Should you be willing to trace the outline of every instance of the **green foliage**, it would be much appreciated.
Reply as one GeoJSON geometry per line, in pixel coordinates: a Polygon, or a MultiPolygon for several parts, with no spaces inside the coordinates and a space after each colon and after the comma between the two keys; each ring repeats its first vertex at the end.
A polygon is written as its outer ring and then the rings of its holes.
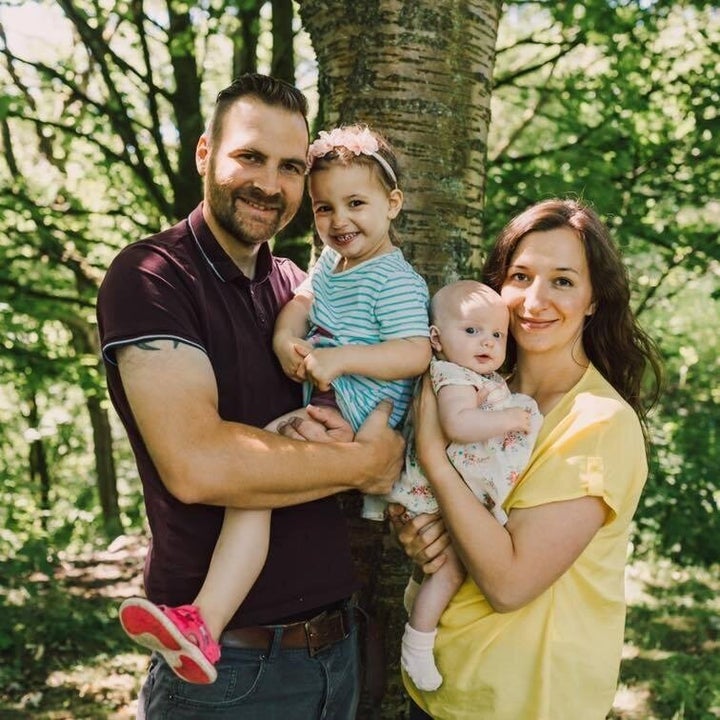
{"type": "Polygon", "coordinates": [[[594,205],[609,224],[624,253],[634,287],[634,304],[644,325],[660,345],[667,366],[668,392],[653,417],[654,448],[650,478],[638,514],[638,552],[667,554],[679,562],[706,563],[720,561],[720,480],[717,475],[719,398],[714,388],[718,370],[717,320],[720,267],[720,160],[716,148],[720,132],[717,49],[720,45],[720,15],[706,3],[634,2],[612,3],[598,1],[583,3],[517,3],[509,5],[502,24],[495,72],[485,224],[490,239],[515,212],[540,199],[555,196],[580,196],[594,205]]]}
{"type": "MultiPolygon", "coordinates": [[[[48,557],[48,548],[41,543],[34,542],[25,546],[14,560],[0,563],[0,609],[3,619],[0,631],[0,716],[10,717],[3,708],[27,706],[28,702],[41,703],[44,695],[52,691],[55,682],[51,680],[54,673],[67,674],[98,662],[106,663],[106,673],[112,665],[110,658],[128,644],[112,609],[117,601],[97,595],[86,596],[81,589],[53,576],[58,570],[58,557],[48,557]]],[[[87,702],[75,692],[61,700],[61,705],[82,706],[87,702]]],[[[105,717],[101,700],[98,708],[87,715],[73,713],[71,717],[105,717]]]]}
{"type": "MultiPolygon", "coordinates": [[[[97,501],[91,430],[84,415],[84,396],[79,388],[59,381],[34,389],[39,418],[33,422],[30,417],[29,404],[19,381],[14,389],[0,387],[0,464],[4,469],[3,481],[0,485],[0,558],[11,559],[23,557],[23,551],[33,540],[44,545],[51,552],[96,540],[103,535],[103,518],[97,501]],[[50,483],[47,507],[43,506],[41,488],[37,479],[30,474],[28,460],[31,440],[42,443],[49,468],[50,483]]],[[[121,492],[121,517],[126,526],[139,526],[141,502],[135,466],[128,447],[120,442],[117,449],[118,482],[121,492]]]]}
{"type": "Polygon", "coordinates": [[[631,605],[628,616],[626,638],[626,656],[621,667],[620,685],[649,689],[650,698],[639,716],[644,718],[710,720],[720,714],[720,652],[720,634],[717,565],[714,573],[695,569],[685,571],[664,562],[656,564],[635,566],[633,570],[642,570],[645,575],[641,596],[631,605]]]}
{"type": "Polygon", "coordinates": [[[718,300],[708,297],[713,286],[712,277],[688,278],[671,297],[662,297],[648,314],[655,336],[659,338],[666,358],[667,388],[654,422],[655,432],[650,479],[642,499],[637,518],[640,535],[639,551],[660,553],[681,564],[716,563],[720,560],[720,483],[716,470],[720,465],[720,397],[716,382],[719,366],[715,324],[719,314],[718,300]]]}

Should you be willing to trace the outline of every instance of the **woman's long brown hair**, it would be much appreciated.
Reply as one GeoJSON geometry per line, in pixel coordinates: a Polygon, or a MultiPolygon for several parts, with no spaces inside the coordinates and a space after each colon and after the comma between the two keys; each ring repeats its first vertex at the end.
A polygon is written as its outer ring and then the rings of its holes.
{"type": "MultiPolygon", "coordinates": [[[[582,336],[584,349],[589,359],[637,413],[647,437],[646,415],[659,399],[663,380],[662,362],[657,346],[639,325],[630,305],[630,282],[619,251],[612,239],[606,226],[592,209],[576,200],[554,199],[535,204],[511,220],[500,233],[490,252],[483,270],[483,281],[499,292],[506,280],[508,268],[520,242],[527,234],[567,227],[575,231],[583,244],[588,264],[595,306],[592,315],[586,318],[582,336]]],[[[514,341],[509,339],[506,365],[512,369],[516,363],[517,349],[514,341]]]]}

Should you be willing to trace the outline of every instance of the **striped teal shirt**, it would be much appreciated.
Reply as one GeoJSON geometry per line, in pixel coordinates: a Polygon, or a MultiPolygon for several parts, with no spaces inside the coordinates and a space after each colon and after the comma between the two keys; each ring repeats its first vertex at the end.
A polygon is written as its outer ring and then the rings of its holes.
{"type": "MultiPolygon", "coordinates": [[[[404,258],[400,249],[379,256],[343,272],[333,272],[341,255],[326,246],[313,268],[309,280],[314,297],[310,315],[311,329],[310,333],[316,345],[328,347],[353,344],[370,345],[393,339],[429,336],[428,310],[429,296],[426,283],[404,258]]],[[[393,401],[394,408],[390,423],[396,427],[403,419],[411,398],[414,376],[403,380],[385,381],[357,375],[344,375],[333,382],[338,407],[356,431],[380,400],[388,398],[393,401]]]]}

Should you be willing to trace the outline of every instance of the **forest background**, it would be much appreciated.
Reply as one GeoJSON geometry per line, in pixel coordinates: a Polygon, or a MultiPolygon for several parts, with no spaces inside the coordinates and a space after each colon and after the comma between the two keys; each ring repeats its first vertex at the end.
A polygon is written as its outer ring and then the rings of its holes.
{"type": "MultiPolygon", "coordinates": [[[[631,605],[621,682],[613,718],[720,718],[720,594],[719,354],[720,252],[720,79],[720,11],[712,3],[615,0],[517,2],[361,0],[272,0],[152,0],[27,2],[0,0],[0,473],[0,718],[128,718],[146,657],[132,653],[116,626],[116,599],[136,588],[144,527],[141,492],[131,453],[106,395],[94,315],[95,294],[109,262],[121,247],[183,217],[201,198],[193,151],[216,92],[242,71],[268,71],[296,83],[311,98],[313,131],[361,119],[383,130],[399,150],[405,171],[406,206],[400,226],[403,250],[434,289],[455,276],[476,276],[491,238],[512,215],[536,200],[554,196],[582,197],[600,211],[622,248],[633,283],[633,306],[662,349],[669,381],[661,405],[652,417],[651,474],[637,515],[628,577],[631,605]]],[[[346,498],[368,601],[386,628],[389,669],[384,700],[365,694],[363,717],[403,718],[404,700],[397,679],[395,635],[403,617],[399,604],[407,564],[384,530],[370,529],[353,516],[357,504],[346,498]]],[[[275,251],[307,266],[314,252],[307,208],[275,242],[275,251]]]]}

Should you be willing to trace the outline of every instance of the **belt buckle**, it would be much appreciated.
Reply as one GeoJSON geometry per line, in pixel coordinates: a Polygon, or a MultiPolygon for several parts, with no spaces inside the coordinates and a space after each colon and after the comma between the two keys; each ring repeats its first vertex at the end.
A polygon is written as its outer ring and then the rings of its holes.
{"type": "MultiPolygon", "coordinates": [[[[312,625],[313,619],[306,621],[303,625],[306,637],[308,650],[310,657],[314,657],[321,652],[329,648],[339,640],[337,639],[332,639],[321,645],[316,645],[317,633],[313,633],[312,625]]],[[[341,611],[337,611],[342,632],[341,635],[342,639],[346,638],[349,633],[348,628],[345,627],[344,613],[341,611]]],[[[327,615],[325,619],[329,617],[327,615]]]]}

